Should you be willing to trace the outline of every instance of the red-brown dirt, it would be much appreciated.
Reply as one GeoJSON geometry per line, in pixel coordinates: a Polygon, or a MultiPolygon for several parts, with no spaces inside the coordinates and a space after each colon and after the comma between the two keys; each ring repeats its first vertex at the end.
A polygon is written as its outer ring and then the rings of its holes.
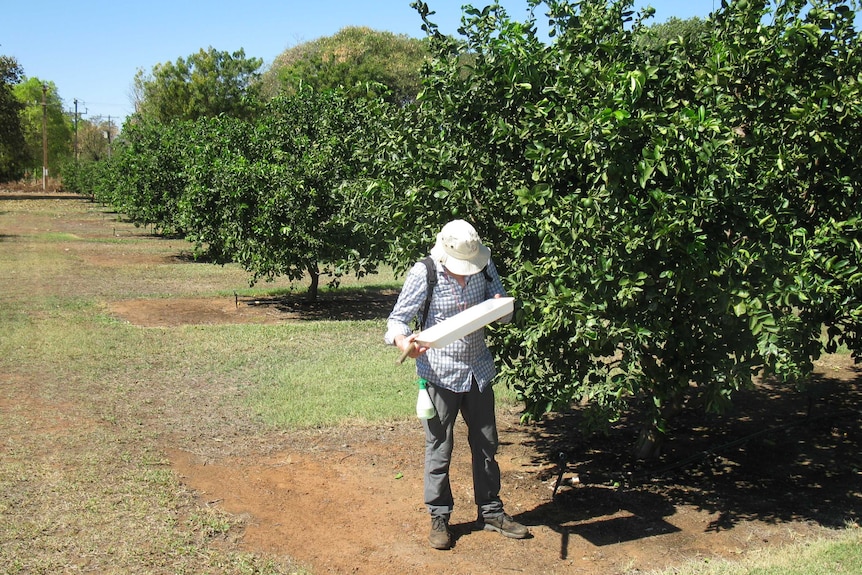
{"type": "MultiPolygon", "coordinates": [[[[692,560],[741,557],[752,551],[797,542],[858,521],[862,511],[859,400],[862,392],[858,368],[847,355],[823,358],[808,393],[780,393],[766,382],[738,397],[736,411],[721,418],[688,413],[680,417],[660,463],[638,464],[630,458],[633,435],[624,422],[607,437],[588,439],[576,432],[578,414],[560,415],[535,425],[521,425],[516,410],[499,413],[503,497],[509,513],[531,527],[532,538],[521,542],[476,529],[466,438],[461,422],[452,474],[457,506],[452,521],[456,542],[452,551],[432,551],[426,541],[430,522],[422,504],[422,431],[416,420],[378,427],[345,427],[337,430],[286,433],[267,455],[224,457],[170,450],[172,465],[203,502],[247,518],[242,544],[246,550],[294,558],[318,573],[395,574],[424,571],[457,574],[496,572],[600,575],[646,572],[692,560]],[[556,457],[565,452],[570,463],[561,468],[556,457]]],[[[152,325],[238,321],[295,321],[302,316],[302,304],[279,301],[181,300],[113,303],[113,310],[126,320],[152,325]]],[[[314,313],[337,318],[369,303],[332,300],[316,305],[314,313]]],[[[383,314],[394,294],[382,294],[375,302],[383,314]]]]}

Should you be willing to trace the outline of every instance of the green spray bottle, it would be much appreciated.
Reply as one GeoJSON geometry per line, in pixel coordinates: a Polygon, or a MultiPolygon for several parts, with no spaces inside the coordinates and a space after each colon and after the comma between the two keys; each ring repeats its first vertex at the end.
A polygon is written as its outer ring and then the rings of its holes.
{"type": "Polygon", "coordinates": [[[427,379],[419,378],[417,382],[419,388],[416,406],[416,413],[418,418],[423,419],[428,419],[432,418],[437,414],[427,388],[427,379]]]}

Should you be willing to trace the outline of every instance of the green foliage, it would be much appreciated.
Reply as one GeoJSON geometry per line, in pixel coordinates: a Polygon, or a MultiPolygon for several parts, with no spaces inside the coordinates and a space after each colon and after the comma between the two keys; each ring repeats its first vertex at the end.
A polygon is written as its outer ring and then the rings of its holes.
{"type": "Polygon", "coordinates": [[[94,179],[94,173],[103,165],[96,162],[87,162],[81,163],[75,162],[71,162],[63,166],[60,176],[63,182],[64,189],[70,192],[85,195],[92,195],[96,183],[94,179]]]}
{"type": "Polygon", "coordinates": [[[765,0],[741,0],[725,5],[696,33],[674,35],[660,42],[646,21],[652,10],[634,16],[628,2],[548,0],[550,40],[538,34],[535,20],[513,22],[499,5],[466,9],[461,39],[440,35],[424,2],[413,3],[425,22],[431,54],[415,104],[400,105],[305,87],[270,102],[254,118],[204,115],[193,121],[162,123],[143,116],[128,125],[107,170],[94,177],[94,190],[139,222],[186,234],[216,262],[237,261],[256,278],[311,276],[313,298],[319,275],[371,272],[386,252],[395,269],[404,270],[426,252],[440,226],[455,216],[473,221],[494,252],[510,292],[525,303],[517,322],[495,329],[493,345],[503,360],[502,378],[520,392],[529,418],[579,402],[591,405],[594,422],[608,423],[634,407],[646,413],[643,456],[650,454],[673,416],[689,399],[718,412],[759,372],[801,385],[819,354],[844,344],[858,358],[862,349],[862,244],[858,152],[862,147],[862,63],[853,12],[840,2],[779,1],[771,13],[765,0]]]}
{"type": "Polygon", "coordinates": [[[360,276],[374,271],[380,258],[362,216],[361,193],[356,191],[361,172],[357,150],[370,148],[364,141],[375,101],[353,98],[342,91],[319,93],[307,88],[295,96],[275,98],[263,107],[256,121],[227,116],[203,117],[195,121],[162,123],[141,118],[128,122],[110,160],[100,163],[92,178],[82,171],[77,181],[90,187],[96,199],[114,206],[136,223],[150,225],[163,232],[184,234],[211,261],[218,263],[236,262],[252,273],[252,282],[284,275],[293,280],[311,277],[310,299],[316,298],[319,276],[330,275],[334,282],[350,271],[360,276]]]}
{"type": "Polygon", "coordinates": [[[188,146],[197,144],[190,138],[190,122],[173,122],[165,124],[140,117],[125,124],[121,139],[116,142],[112,156],[108,159],[98,163],[91,191],[96,200],[113,206],[137,224],[151,225],[158,231],[169,234],[182,233],[179,221],[178,204],[184,191],[187,178],[183,156],[188,146]]]}
{"type": "Polygon", "coordinates": [[[58,173],[63,165],[73,159],[71,122],[64,112],[63,104],[53,83],[43,81],[34,77],[26,80],[14,86],[13,91],[16,97],[24,105],[21,115],[21,125],[24,137],[25,153],[28,159],[27,170],[41,178],[43,159],[43,114],[46,120],[48,167],[52,174],[58,173]],[[45,97],[46,105],[43,109],[43,86],[47,86],[45,97]]]}
{"type": "Polygon", "coordinates": [[[10,181],[19,179],[24,175],[25,167],[28,163],[20,115],[24,108],[24,104],[16,98],[13,89],[23,79],[23,70],[14,58],[7,56],[0,56],[0,182],[10,181]]]}
{"type": "Polygon", "coordinates": [[[357,232],[355,206],[350,189],[344,185],[358,176],[359,167],[353,153],[366,121],[365,102],[350,98],[342,91],[319,93],[306,87],[296,96],[275,98],[266,105],[258,121],[253,124],[227,118],[216,118],[198,123],[190,141],[202,143],[192,149],[186,163],[189,180],[180,207],[182,226],[199,245],[206,246],[210,255],[221,261],[235,261],[254,274],[254,279],[284,275],[295,280],[308,275],[313,283],[308,297],[315,299],[319,275],[331,275],[336,279],[349,270],[362,275],[376,268],[368,240],[357,232]]]}
{"type": "Polygon", "coordinates": [[[169,62],[155,65],[150,75],[138,70],[134,82],[138,99],[137,106],[138,114],[147,119],[168,122],[172,120],[190,120],[223,114],[239,117],[249,117],[255,108],[256,92],[255,84],[263,61],[258,58],[247,58],[242,49],[232,53],[219,51],[211,47],[185,58],[179,58],[173,63],[169,62]]]}
{"type": "MultiPolygon", "coordinates": [[[[91,120],[79,119],[76,131],[77,149],[76,160],[61,166],[61,178],[65,189],[79,194],[94,196],[98,193],[102,202],[111,203],[116,183],[112,183],[112,178],[109,172],[113,166],[112,150],[117,143],[122,148],[123,141],[110,140],[107,136],[116,132],[116,124],[97,116],[91,120]]],[[[119,174],[115,176],[124,177],[128,174],[119,174]]]]}
{"type": "Polygon", "coordinates": [[[403,35],[377,31],[362,27],[346,27],[334,35],[298,45],[283,52],[261,79],[262,90],[269,98],[279,94],[293,95],[299,92],[302,86],[309,86],[318,92],[341,87],[349,89],[357,85],[378,84],[386,87],[385,97],[392,102],[405,103],[413,100],[421,87],[420,69],[428,54],[425,42],[403,35]]]}
{"type": "Polygon", "coordinates": [[[858,155],[861,113],[859,39],[852,27],[853,13],[840,3],[819,3],[803,16],[804,2],[780,2],[770,24],[765,1],[733,2],[714,15],[707,35],[694,34],[646,49],[639,38],[648,33],[642,15],[631,22],[630,1],[547,1],[552,42],[539,40],[534,21],[513,22],[499,6],[467,10],[463,41],[443,37],[429,20],[426,3],[413,3],[426,21],[434,54],[414,118],[382,150],[388,157],[381,197],[393,202],[392,234],[400,239],[394,256],[404,265],[430,244],[429,232],[453,216],[470,218],[492,245],[507,274],[510,290],[524,301],[524,322],[499,331],[497,347],[505,362],[503,378],[522,392],[529,417],[565,407],[572,401],[589,401],[604,422],[636,404],[648,408],[647,426],[658,433],[691,392],[709,410],[719,410],[763,368],[790,382],[804,379],[822,348],[821,325],[831,326],[830,337],[860,354],[860,180],[858,155]]]}
{"type": "Polygon", "coordinates": [[[676,42],[685,44],[700,36],[707,36],[711,33],[708,21],[696,17],[684,20],[676,17],[671,17],[665,22],[651,25],[640,34],[634,37],[635,45],[643,49],[663,49],[672,42],[676,42]]]}

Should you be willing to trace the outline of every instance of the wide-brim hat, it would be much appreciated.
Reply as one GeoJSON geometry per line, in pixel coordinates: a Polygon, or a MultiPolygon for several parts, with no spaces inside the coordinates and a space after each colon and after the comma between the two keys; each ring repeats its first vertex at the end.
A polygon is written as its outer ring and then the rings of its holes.
{"type": "Polygon", "coordinates": [[[487,265],[490,259],[491,251],[487,246],[483,245],[474,227],[469,223],[463,220],[453,220],[445,225],[438,234],[436,242],[430,253],[433,258],[454,274],[463,275],[471,275],[481,272],[487,265]]]}

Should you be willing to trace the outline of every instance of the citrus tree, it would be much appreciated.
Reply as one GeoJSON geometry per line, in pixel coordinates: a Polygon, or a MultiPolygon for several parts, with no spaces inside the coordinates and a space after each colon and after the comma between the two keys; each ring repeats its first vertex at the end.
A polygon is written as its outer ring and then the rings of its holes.
{"type": "Polygon", "coordinates": [[[125,125],[120,139],[115,142],[111,156],[96,162],[82,162],[76,167],[74,180],[82,187],[76,191],[90,194],[98,201],[111,205],[135,224],[152,226],[155,231],[167,234],[180,234],[184,232],[179,221],[178,204],[185,189],[187,178],[183,157],[187,147],[193,143],[189,138],[190,128],[188,122],[177,121],[164,123],[144,117],[137,117],[125,125]]]}
{"type": "Polygon", "coordinates": [[[608,422],[634,406],[646,414],[636,453],[643,458],[657,455],[668,419],[688,402],[719,411],[758,373],[771,373],[788,382],[802,382],[823,348],[821,330],[860,353],[859,322],[862,315],[859,204],[860,70],[859,39],[852,26],[854,13],[841,2],[820,2],[807,12],[802,1],[779,2],[770,18],[767,2],[756,0],[727,3],[709,20],[709,34],[691,34],[669,42],[644,41],[648,13],[632,15],[630,1],[546,1],[551,39],[540,37],[534,21],[514,22],[498,4],[479,10],[467,6],[460,40],[438,34],[425,2],[414,2],[428,29],[434,54],[412,118],[383,145],[379,194],[394,213],[395,258],[404,266],[430,245],[434,230],[454,216],[472,220],[491,245],[512,293],[523,301],[523,320],[498,330],[496,345],[504,364],[502,378],[521,391],[529,417],[565,408],[575,401],[590,405],[594,422],[608,422]]]}
{"type": "Polygon", "coordinates": [[[316,299],[321,276],[329,276],[335,281],[349,271],[361,276],[374,270],[379,257],[371,252],[371,243],[357,223],[361,221],[350,182],[359,177],[360,169],[355,150],[363,148],[357,143],[368,123],[368,101],[351,97],[339,90],[320,93],[306,87],[295,95],[276,98],[268,102],[255,122],[223,117],[205,119],[195,123],[183,161],[186,184],[178,205],[180,228],[213,259],[220,262],[237,262],[253,274],[253,280],[283,276],[296,280],[310,278],[309,299],[316,299]]]}

